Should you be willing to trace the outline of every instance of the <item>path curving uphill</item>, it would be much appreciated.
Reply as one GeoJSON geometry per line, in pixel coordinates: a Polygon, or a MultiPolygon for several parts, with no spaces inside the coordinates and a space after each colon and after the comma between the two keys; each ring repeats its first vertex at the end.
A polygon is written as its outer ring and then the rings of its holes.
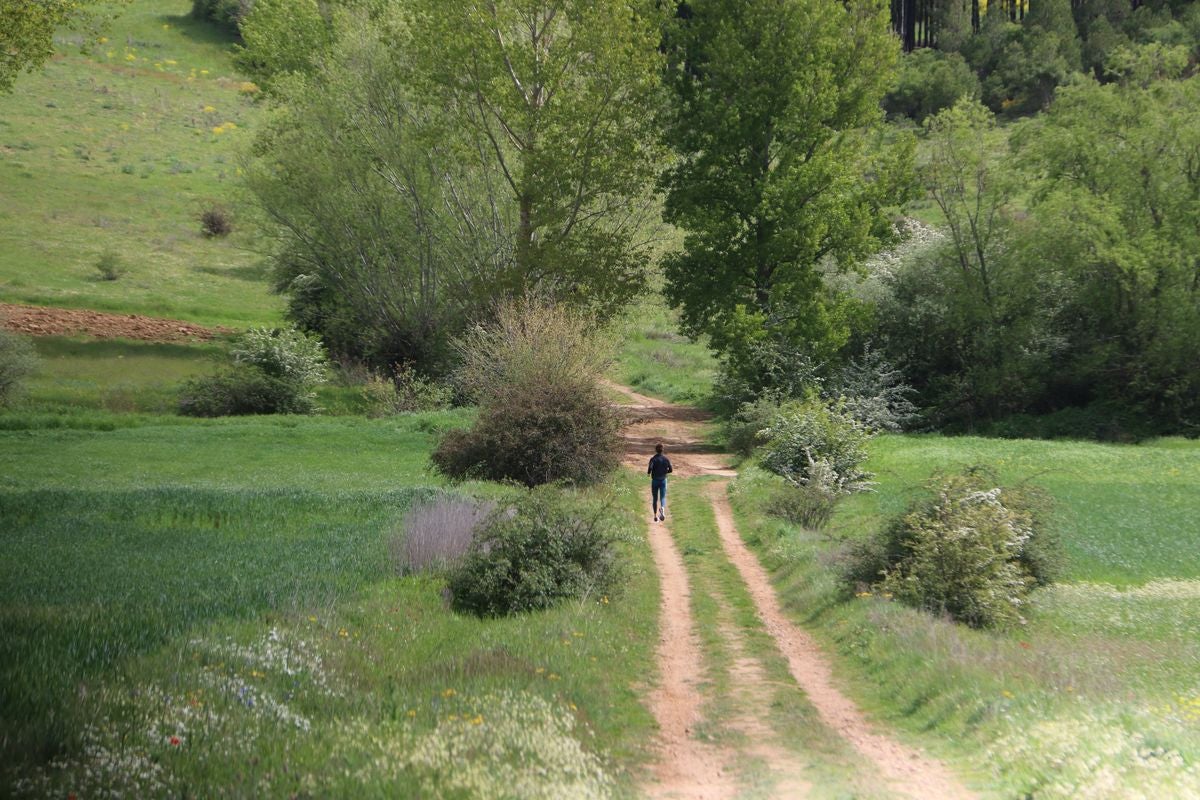
{"type": "MultiPolygon", "coordinates": [[[[707,483],[705,490],[712,507],[725,557],[733,564],[752,599],[757,616],[786,662],[796,689],[803,692],[828,731],[841,738],[878,778],[882,796],[956,800],[975,797],[945,764],[895,739],[875,724],[836,687],[832,665],[814,638],[786,617],[765,569],[739,536],[727,497],[728,479],[737,475],[728,465],[728,457],[704,445],[703,426],[711,417],[698,409],[666,403],[611,382],[607,386],[629,398],[628,421],[624,431],[626,465],[642,473],[655,443],[665,441],[678,478],[713,476],[727,479],[707,483]]],[[[659,665],[659,684],[647,699],[660,729],[652,778],[643,787],[649,797],[713,800],[739,796],[736,766],[745,753],[699,740],[696,734],[706,700],[703,652],[693,611],[687,569],[667,523],[652,525],[650,542],[661,583],[659,665]]],[[[766,754],[770,769],[777,774],[772,797],[793,798],[808,795],[804,763],[791,752],[761,744],[770,738],[767,708],[742,708],[741,724],[757,719],[757,755],[766,754]]],[[[743,658],[739,679],[742,703],[767,703],[761,672],[743,658]]],[[[725,644],[738,652],[743,632],[724,626],[720,633],[725,644]]]]}

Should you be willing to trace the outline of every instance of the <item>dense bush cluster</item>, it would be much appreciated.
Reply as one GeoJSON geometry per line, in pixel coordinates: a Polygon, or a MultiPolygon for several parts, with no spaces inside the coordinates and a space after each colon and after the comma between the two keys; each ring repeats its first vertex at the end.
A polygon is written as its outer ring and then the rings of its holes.
{"type": "Polygon", "coordinates": [[[1150,430],[1188,432],[1200,421],[1200,284],[1197,280],[1196,210],[1190,199],[1200,188],[1194,161],[1200,142],[1200,77],[1102,84],[1086,78],[1060,90],[1053,105],[1014,137],[1015,153],[995,152],[996,123],[988,109],[964,102],[926,121],[930,155],[922,178],[946,220],[946,235],[912,252],[867,287],[860,300],[874,307],[871,335],[889,362],[900,365],[928,424],[944,428],[988,428],[999,423],[1016,433],[1045,430],[1123,438],[1150,430]],[[1032,415],[1058,414],[1065,425],[1040,426],[1032,415]],[[1027,425],[1000,423],[1019,415],[1027,425]]]}
{"type": "Polygon", "coordinates": [[[37,369],[38,357],[31,343],[25,338],[4,330],[0,328],[0,407],[7,405],[16,396],[22,381],[37,369]]]}
{"type": "Polygon", "coordinates": [[[604,508],[583,508],[547,487],[523,494],[515,503],[496,508],[480,526],[467,552],[450,574],[449,585],[454,608],[482,615],[495,616],[547,608],[563,600],[607,595],[616,587],[619,571],[609,513],[604,508]]]}
{"type": "Polygon", "coordinates": [[[1029,486],[1002,487],[991,470],[976,468],[961,474],[942,477],[931,482],[931,496],[918,502],[875,538],[853,549],[845,575],[850,588],[868,586],[915,607],[951,617],[974,627],[1005,626],[1023,623],[1022,609],[1031,588],[1053,582],[1062,569],[1062,551],[1057,539],[1045,526],[1047,500],[1044,494],[1029,486]]]}
{"type": "Polygon", "coordinates": [[[931,49],[921,49],[908,54],[902,61],[896,85],[883,100],[883,108],[894,117],[905,116],[919,123],[929,115],[951,106],[964,97],[978,98],[981,90],[978,78],[962,56],[953,52],[948,53],[931,49]]]}
{"type": "Polygon", "coordinates": [[[476,327],[457,343],[463,362],[455,376],[462,392],[480,405],[479,417],[471,429],[449,432],[431,456],[436,469],[451,477],[517,481],[529,487],[551,482],[590,483],[600,479],[618,465],[620,420],[597,381],[607,362],[607,347],[582,316],[533,296],[501,305],[493,325],[476,327]]]}
{"type": "Polygon", "coordinates": [[[1087,74],[1103,82],[1127,78],[1136,53],[1154,53],[1157,64],[1142,62],[1137,69],[1143,76],[1179,74],[1183,67],[1200,59],[1200,4],[1183,0],[1164,0],[1155,2],[1036,0],[1017,18],[1011,12],[1012,4],[992,3],[981,17],[977,31],[971,32],[969,3],[943,3],[931,22],[939,29],[935,49],[917,49],[905,57],[897,84],[884,103],[889,113],[906,115],[918,121],[966,96],[977,96],[994,112],[1013,115],[1033,113],[1048,107],[1058,88],[1071,82],[1076,75],[1087,74]]]}
{"type": "Polygon", "coordinates": [[[192,380],[185,384],[179,399],[180,413],[191,416],[210,417],[237,415],[289,413],[306,414],[317,411],[315,387],[326,380],[326,360],[320,340],[293,329],[258,328],[249,330],[231,349],[232,364],[216,374],[192,380]]]}

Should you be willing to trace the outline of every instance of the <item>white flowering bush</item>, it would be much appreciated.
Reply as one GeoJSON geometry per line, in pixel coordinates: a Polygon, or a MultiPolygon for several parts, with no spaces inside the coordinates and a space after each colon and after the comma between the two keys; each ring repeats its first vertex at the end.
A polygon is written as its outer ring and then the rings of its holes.
{"type": "Polygon", "coordinates": [[[910,399],[915,391],[904,382],[902,372],[888,362],[881,351],[867,346],[862,357],[848,362],[838,375],[836,381],[824,391],[827,397],[842,400],[844,411],[874,431],[901,431],[917,418],[917,409],[910,399]]]}
{"type": "Polygon", "coordinates": [[[1030,487],[1002,488],[991,471],[979,467],[933,481],[933,497],[919,502],[890,526],[881,536],[859,547],[852,556],[846,576],[852,585],[867,584],[907,604],[963,622],[974,627],[1010,626],[1024,623],[1023,610],[1032,587],[1051,582],[1061,567],[1061,549],[1042,523],[1046,497],[1030,487]]]}
{"type": "Polygon", "coordinates": [[[274,329],[264,327],[249,329],[231,350],[230,354],[235,363],[253,365],[268,375],[291,383],[305,392],[327,380],[327,365],[324,347],[318,337],[304,333],[295,328],[274,329]]]}
{"type": "Polygon", "coordinates": [[[785,405],[762,434],[766,441],[761,459],[763,466],[797,487],[807,486],[819,476],[825,488],[840,495],[869,490],[873,475],[860,468],[867,457],[866,444],[873,437],[870,429],[845,411],[841,404],[829,404],[815,399],[802,403],[785,405]]]}
{"type": "Polygon", "coordinates": [[[231,348],[232,365],[222,372],[190,381],[185,384],[179,400],[180,413],[191,416],[212,417],[234,415],[290,413],[309,414],[318,411],[315,388],[327,380],[327,365],[325,351],[319,339],[292,328],[281,329],[255,328],[250,330],[231,348]]]}

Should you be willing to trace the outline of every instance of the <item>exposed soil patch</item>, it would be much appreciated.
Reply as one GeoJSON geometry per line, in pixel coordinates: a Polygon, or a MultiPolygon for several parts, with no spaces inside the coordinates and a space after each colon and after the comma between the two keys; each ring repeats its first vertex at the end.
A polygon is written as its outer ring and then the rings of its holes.
{"type": "Polygon", "coordinates": [[[209,328],[182,321],[136,315],[115,314],[88,310],[29,306],[0,303],[0,327],[19,333],[32,336],[85,335],[100,338],[120,338],[156,342],[205,341],[233,331],[227,328],[209,328]]]}
{"type": "Polygon", "coordinates": [[[662,443],[672,463],[674,477],[682,478],[700,475],[713,475],[731,477],[737,475],[729,466],[729,456],[718,452],[704,443],[700,430],[701,425],[713,416],[707,412],[689,406],[675,405],[643,395],[613,382],[605,381],[605,386],[628,396],[634,404],[621,406],[621,410],[628,416],[622,432],[624,443],[623,463],[630,468],[645,470],[656,444],[662,443]]]}

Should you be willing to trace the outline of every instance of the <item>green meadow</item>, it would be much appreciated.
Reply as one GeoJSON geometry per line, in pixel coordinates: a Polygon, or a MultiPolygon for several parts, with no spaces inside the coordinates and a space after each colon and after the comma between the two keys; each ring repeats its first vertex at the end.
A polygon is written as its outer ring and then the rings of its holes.
{"type": "Polygon", "coordinates": [[[148,314],[237,327],[278,320],[282,303],[268,292],[264,257],[238,189],[239,158],[262,111],[254,88],[232,70],[230,39],[215,28],[189,17],[190,3],[137,0],[123,9],[102,40],[88,42],[69,32],[59,34],[60,53],[40,73],[22,77],[0,113],[0,258],[0,301],[148,314]],[[198,216],[215,205],[229,209],[236,221],[233,235],[205,239],[198,216]],[[117,280],[102,280],[95,264],[106,254],[112,254],[127,272],[117,280]]]}
{"type": "Polygon", "coordinates": [[[748,464],[730,492],[744,534],[772,570],[777,588],[797,620],[812,629],[834,654],[853,694],[870,710],[1006,796],[1123,797],[1140,790],[1145,797],[1190,797],[1200,790],[1200,691],[1196,679],[1200,649],[1200,498],[1194,490],[1200,474],[1200,444],[1173,438],[1132,445],[893,434],[873,441],[868,467],[876,473],[877,490],[844,500],[826,531],[812,532],[767,516],[763,510],[776,479],[748,464]],[[932,475],[978,464],[993,465],[1004,482],[1032,481],[1054,497],[1050,525],[1062,538],[1067,553],[1066,574],[1058,584],[1034,591],[1023,626],[1009,631],[977,631],[906,608],[882,596],[850,596],[838,582],[839,568],[847,543],[872,533],[907,506],[932,475]]]}
{"type": "MultiPolygon", "coordinates": [[[[624,473],[581,497],[610,503],[619,521],[626,568],[622,591],[508,619],[479,619],[448,608],[441,574],[400,575],[388,553],[412,504],[454,494],[504,499],[518,490],[501,485],[449,485],[430,470],[428,457],[440,434],[473,418],[464,409],[366,419],[360,389],[343,380],[321,390],[322,415],[196,420],[174,414],[180,386],[226,361],[229,341],[179,344],[48,336],[34,342],[42,362],[19,403],[0,413],[0,796],[468,796],[507,792],[522,797],[635,796],[655,727],[643,699],[654,678],[658,585],[645,541],[643,482],[624,473]]],[[[824,642],[848,693],[875,715],[1003,797],[1198,797],[1200,786],[1200,444],[1179,438],[1127,445],[910,434],[881,436],[869,446],[876,490],[844,500],[825,531],[807,531],[764,513],[776,480],[748,461],[729,489],[740,528],[772,573],[790,613],[824,642]],[[1022,628],[978,632],[871,595],[851,596],[837,582],[844,549],[903,511],[934,473],[988,464],[1007,482],[1031,481],[1054,497],[1050,522],[1065,544],[1067,572],[1060,584],[1034,592],[1022,628]]],[[[239,186],[240,159],[265,112],[255,89],[233,70],[229,36],[188,16],[188,0],[132,0],[98,43],[61,33],[60,54],[0,103],[0,300],[164,316],[238,329],[281,321],[283,301],[270,292],[266,252],[239,186]],[[229,238],[204,238],[198,215],[214,205],[230,210],[236,226],[229,238]],[[95,264],[109,254],[127,271],[115,281],[102,280],[95,264]]],[[[730,665],[748,652],[770,680],[770,723],[798,753],[817,754],[812,778],[829,797],[861,796],[854,753],[814,734],[814,711],[794,687],[732,566],[723,557],[701,481],[672,487],[672,522],[693,583],[693,613],[743,632],[734,645],[715,626],[702,631],[712,695],[704,737],[738,745],[739,694],[730,665]]],[[[717,364],[704,343],[688,341],[655,290],[612,326],[618,356],[609,377],[675,403],[710,404],[717,364]]],[[[941,213],[926,200],[914,215],[935,223],[941,213]]]]}
{"type": "Polygon", "coordinates": [[[656,593],[631,479],[597,491],[623,516],[626,581],[620,594],[565,604],[552,612],[486,621],[448,610],[438,575],[399,576],[387,553],[411,504],[460,490],[499,498],[514,490],[477,485],[450,490],[426,470],[432,432],[463,419],[441,413],[378,422],[348,418],[234,420],[210,423],[135,415],[115,430],[10,427],[0,434],[0,545],[5,555],[0,572],[0,697],[4,783],[16,796],[189,793],[189,787],[235,796],[294,794],[393,796],[399,791],[448,795],[493,791],[505,781],[523,781],[529,797],[627,793],[651,722],[634,689],[650,675],[656,593]],[[465,760],[460,753],[485,741],[495,745],[465,760]],[[328,771],[331,752],[348,768],[328,771]]]}

